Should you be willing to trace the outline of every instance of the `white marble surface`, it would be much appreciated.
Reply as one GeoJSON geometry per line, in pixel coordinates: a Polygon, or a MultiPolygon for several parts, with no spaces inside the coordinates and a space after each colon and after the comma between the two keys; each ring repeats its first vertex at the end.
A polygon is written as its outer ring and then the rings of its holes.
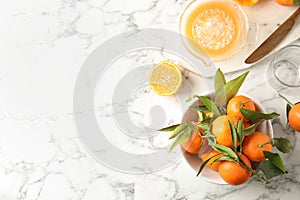
{"type": "MultiPolygon", "coordinates": [[[[299,133],[286,135],[294,142],[294,152],[284,157],[289,173],[277,179],[269,185],[263,185],[252,180],[246,184],[236,187],[209,183],[195,176],[195,172],[188,167],[182,157],[168,166],[155,172],[134,175],[116,171],[96,161],[83,146],[79,139],[74,121],[73,102],[73,92],[76,79],[83,62],[97,46],[110,37],[129,30],[150,27],[169,29],[176,31],[180,13],[188,2],[183,0],[133,0],[129,1],[119,0],[24,0],[1,1],[0,14],[0,89],[1,93],[0,102],[0,200],[7,200],[43,200],[52,199],[59,200],[74,199],[78,200],[109,199],[213,199],[299,199],[300,191],[300,148],[299,133]]],[[[267,111],[278,111],[281,115],[280,120],[274,120],[273,125],[276,136],[285,135],[285,104],[265,82],[265,72],[269,58],[250,69],[246,84],[241,88],[242,92],[250,94],[264,106],[267,111]]],[[[124,138],[119,141],[111,136],[112,143],[130,151],[141,149],[153,150],[153,143],[156,148],[165,144],[153,141],[138,141],[124,138]],[[125,139],[127,146],[123,144],[125,139]]],[[[298,22],[295,28],[281,46],[297,37],[300,30],[300,26],[298,22]]],[[[270,34],[274,26],[269,24],[271,17],[268,13],[261,21],[270,34]]],[[[298,93],[291,93],[287,96],[294,101],[299,100],[298,93]]],[[[100,107],[99,113],[109,116],[109,111],[104,107],[100,107]]],[[[234,77],[242,72],[226,74],[227,78],[234,77]]],[[[279,6],[278,9],[287,9],[279,6]]]]}

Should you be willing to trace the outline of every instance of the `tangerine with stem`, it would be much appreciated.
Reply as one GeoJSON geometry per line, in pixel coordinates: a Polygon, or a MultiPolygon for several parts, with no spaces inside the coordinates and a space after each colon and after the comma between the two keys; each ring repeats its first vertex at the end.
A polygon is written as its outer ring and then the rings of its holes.
{"type": "Polygon", "coordinates": [[[246,108],[255,111],[255,105],[253,101],[249,98],[245,96],[241,95],[239,95],[234,97],[228,102],[227,109],[227,114],[230,115],[234,116],[237,118],[241,119],[245,122],[250,121],[244,117],[240,111],[240,108],[246,108]]]}
{"type": "Polygon", "coordinates": [[[263,151],[267,151],[272,152],[272,142],[271,138],[267,135],[263,133],[257,131],[255,132],[249,136],[246,136],[244,140],[242,145],[243,153],[251,160],[256,162],[260,162],[265,160],[266,159],[264,155],[263,151]]]}
{"type": "Polygon", "coordinates": [[[293,106],[289,112],[288,117],[289,123],[292,128],[297,131],[300,132],[300,104],[297,104],[293,106]]]}
{"type": "MultiPolygon", "coordinates": [[[[219,166],[219,173],[221,177],[222,177],[224,181],[232,185],[239,185],[245,183],[251,177],[252,173],[252,172],[247,169],[240,164],[234,161],[223,161],[219,166]]],[[[243,163],[249,168],[251,168],[251,163],[249,159],[244,155],[243,154],[239,154],[239,156],[243,163]]]]}

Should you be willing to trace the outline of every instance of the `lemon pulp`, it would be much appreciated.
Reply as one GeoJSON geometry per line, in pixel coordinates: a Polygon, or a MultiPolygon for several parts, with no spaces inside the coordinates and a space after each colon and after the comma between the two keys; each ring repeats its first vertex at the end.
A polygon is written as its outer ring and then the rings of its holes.
{"type": "Polygon", "coordinates": [[[151,71],[149,78],[149,85],[153,92],[154,91],[157,95],[167,96],[175,94],[179,89],[182,83],[182,75],[180,70],[177,65],[168,61],[163,61],[154,66],[154,67],[151,71]]]}
{"type": "Polygon", "coordinates": [[[201,4],[192,10],[187,18],[185,26],[185,34],[190,38],[195,41],[196,44],[205,51],[208,55],[214,57],[212,58],[223,57],[227,53],[231,51],[237,46],[241,38],[241,20],[235,10],[230,3],[226,2],[212,1],[201,4]]]}

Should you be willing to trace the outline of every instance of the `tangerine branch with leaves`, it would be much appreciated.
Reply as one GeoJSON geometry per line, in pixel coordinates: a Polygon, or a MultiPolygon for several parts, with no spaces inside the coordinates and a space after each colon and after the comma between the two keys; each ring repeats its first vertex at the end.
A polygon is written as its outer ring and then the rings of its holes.
{"type": "Polygon", "coordinates": [[[287,153],[293,148],[287,138],[271,138],[268,134],[257,131],[259,127],[264,121],[276,118],[280,115],[274,112],[270,113],[263,113],[257,110],[255,104],[250,98],[237,94],[240,88],[244,82],[249,72],[246,72],[232,80],[227,82],[222,72],[219,68],[214,78],[215,88],[214,99],[206,96],[196,95],[192,95],[187,101],[194,99],[198,100],[199,105],[193,105],[189,108],[196,111],[198,116],[198,121],[189,121],[160,129],[160,131],[173,131],[169,139],[175,139],[170,149],[171,152],[179,143],[188,153],[196,154],[200,154],[203,162],[199,168],[197,175],[198,176],[206,166],[219,172],[220,176],[228,183],[234,185],[238,185],[247,181],[251,175],[255,175],[255,179],[263,183],[269,183],[272,178],[287,173],[280,155],[272,152],[274,146],[283,153],[287,153]],[[204,145],[208,145],[212,150],[204,155],[201,150],[204,145]],[[229,176],[234,170],[237,174],[233,176],[229,176]]]}

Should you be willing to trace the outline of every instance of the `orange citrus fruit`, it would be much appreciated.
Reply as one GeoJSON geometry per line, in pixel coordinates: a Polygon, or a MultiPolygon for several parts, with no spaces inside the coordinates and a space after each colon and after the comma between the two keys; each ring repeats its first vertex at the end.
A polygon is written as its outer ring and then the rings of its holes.
{"type": "Polygon", "coordinates": [[[212,132],[213,134],[216,138],[217,143],[218,143],[225,146],[233,148],[233,143],[230,129],[229,120],[234,126],[236,123],[236,118],[232,116],[228,115],[224,115],[216,118],[212,123],[212,132]]]}
{"type": "Polygon", "coordinates": [[[211,151],[206,154],[205,154],[202,156],[201,157],[203,162],[204,162],[209,159],[211,160],[208,161],[206,165],[206,166],[216,171],[218,171],[219,166],[221,162],[222,161],[213,162],[217,159],[223,156],[224,156],[224,155],[214,150],[211,150],[211,151]],[[209,158],[213,158],[211,159],[209,158]]]}
{"type": "MultiPolygon", "coordinates": [[[[181,144],[182,148],[186,151],[192,154],[199,154],[201,146],[204,140],[204,139],[200,137],[196,132],[192,131],[188,138],[184,141],[181,144]]],[[[199,132],[201,133],[203,132],[201,128],[198,127],[199,132]]]]}
{"type": "Polygon", "coordinates": [[[164,96],[167,96],[175,94],[179,89],[182,83],[182,74],[180,70],[177,65],[168,61],[163,61],[154,66],[154,67],[151,72],[149,78],[148,82],[150,87],[156,94],[164,96]]]}
{"type": "Polygon", "coordinates": [[[272,152],[272,149],[271,138],[267,135],[263,133],[259,132],[254,132],[254,133],[248,136],[246,136],[244,140],[242,145],[243,153],[251,160],[256,162],[260,162],[265,160],[266,159],[263,153],[263,151],[267,151],[272,152]]]}
{"type": "MultiPolygon", "coordinates": [[[[244,183],[251,177],[252,173],[252,172],[242,166],[236,162],[234,161],[222,161],[219,166],[219,173],[221,177],[222,177],[224,181],[232,185],[239,185],[244,183]]],[[[239,154],[240,159],[250,168],[251,168],[251,163],[250,161],[245,155],[239,154]]]]}
{"type": "Polygon", "coordinates": [[[243,6],[251,6],[257,3],[259,0],[235,0],[237,3],[243,6]]]}
{"type": "Polygon", "coordinates": [[[290,6],[299,5],[299,1],[291,0],[275,0],[278,4],[286,6],[290,6]]]}
{"type": "Polygon", "coordinates": [[[295,105],[294,105],[289,112],[288,117],[289,123],[292,128],[297,131],[300,132],[300,103],[295,105]]]}
{"type": "Polygon", "coordinates": [[[229,100],[227,107],[227,114],[230,115],[237,117],[235,118],[243,119],[243,121],[250,121],[247,119],[241,114],[240,109],[241,108],[246,108],[251,110],[255,110],[255,105],[253,101],[249,98],[241,95],[237,96],[236,96],[229,100]]]}

